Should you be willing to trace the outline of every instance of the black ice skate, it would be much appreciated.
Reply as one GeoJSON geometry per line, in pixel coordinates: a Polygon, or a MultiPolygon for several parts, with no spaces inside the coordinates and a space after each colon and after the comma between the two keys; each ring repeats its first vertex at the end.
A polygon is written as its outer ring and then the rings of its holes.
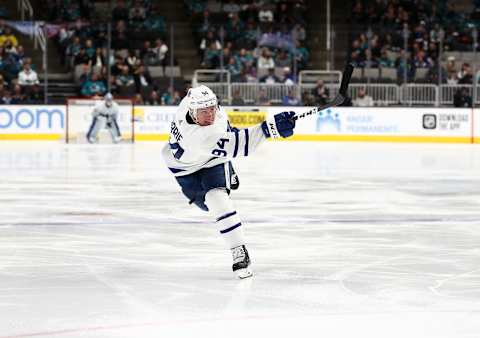
{"type": "Polygon", "coordinates": [[[247,278],[253,276],[253,273],[250,267],[250,260],[247,249],[246,249],[245,245],[242,245],[231,249],[233,260],[232,270],[238,278],[242,279],[247,278]]]}

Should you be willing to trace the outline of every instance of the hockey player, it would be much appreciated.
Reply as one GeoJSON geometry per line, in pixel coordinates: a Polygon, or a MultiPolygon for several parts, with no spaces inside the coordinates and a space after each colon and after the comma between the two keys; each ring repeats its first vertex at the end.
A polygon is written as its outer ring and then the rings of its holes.
{"type": "Polygon", "coordinates": [[[218,229],[231,251],[233,258],[233,272],[241,279],[249,277],[253,275],[250,265],[250,259],[245,244],[240,217],[229,196],[231,190],[237,189],[239,185],[238,178],[233,169],[231,160],[236,157],[250,155],[266,138],[288,137],[292,135],[295,124],[293,112],[285,112],[277,114],[258,125],[243,129],[232,128],[229,123],[227,114],[218,104],[215,94],[207,86],[201,86],[190,89],[179,105],[175,119],[171,125],[169,143],[163,148],[162,153],[168,167],[175,177],[190,204],[194,204],[204,211],[208,211],[215,221],[218,229]]]}
{"type": "Polygon", "coordinates": [[[105,96],[103,101],[96,104],[92,113],[93,120],[89,129],[87,133],[87,139],[89,143],[95,143],[97,140],[97,136],[101,129],[105,128],[109,129],[112,139],[113,143],[118,143],[121,139],[121,135],[119,127],[117,121],[119,109],[117,103],[113,101],[112,94],[108,93],[105,96]]]}

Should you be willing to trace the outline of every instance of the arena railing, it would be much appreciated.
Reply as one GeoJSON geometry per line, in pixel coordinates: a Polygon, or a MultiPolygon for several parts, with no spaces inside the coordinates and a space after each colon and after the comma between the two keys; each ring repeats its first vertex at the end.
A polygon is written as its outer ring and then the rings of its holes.
{"type": "Polygon", "coordinates": [[[289,94],[289,92],[293,91],[294,96],[298,98],[300,97],[299,93],[300,87],[297,85],[275,84],[254,83],[232,83],[231,86],[232,87],[231,91],[234,95],[237,91],[240,97],[248,104],[254,104],[257,100],[261,91],[265,91],[266,95],[269,99],[271,103],[276,104],[280,104],[285,96],[289,94]]]}
{"type": "Polygon", "coordinates": [[[194,87],[200,84],[206,85],[212,89],[216,93],[220,100],[222,104],[228,104],[231,100],[231,78],[230,74],[227,70],[213,69],[198,69],[194,71],[192,79],[192,86],[194,87]]]}
{"type": "Polygon", "coordinates": [[[400,103],[406,105],[438,105],[439,99],[439,93],[437,85],[429,84],[403,84],[400,88],[400,103]]]}
{"type": "MultiPolygon", "coordinates": [[[[361,88],[365,89],[367,94],[373,98],[376,106],[394,106],[398,105],[415,106],[432,106],[453,105],[454,94],[463,87],[467,88],[467,94],[473,98],[474,85],[441,85],[440,87],[432,84],[407,84],[399,85],[395,84],[367,83],[355,83],[349,85],[349,96],[354,100],[358,95],[358,93],[361,88]]],[[[316,84],[291,85],[281,84],[251,83],[233,83],[209,81],[198,81],[197,84],[204,84],[211,87],[220,97],[223,104],[231,103],[231,99],[236,95],[242,98],[245,104],[252,105],[256,103],[261,90],[265,91],[267,96],[272,104],[281,104],[283,97],[293,90],[296,97],[301,98],[307,93],[313,93],[316,84]]],[[[328,84],[324,85],[329,89],[329,97],[332,98],[338,94],[338,84],[328,84]]],[[[476,99],[476,104],[480,104],[480,87],[474,86],[477,92],[476,99]]]]}

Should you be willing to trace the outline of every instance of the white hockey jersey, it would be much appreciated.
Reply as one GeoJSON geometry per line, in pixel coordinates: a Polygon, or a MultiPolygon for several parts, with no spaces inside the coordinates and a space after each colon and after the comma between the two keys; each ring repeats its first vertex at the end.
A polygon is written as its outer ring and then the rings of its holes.
{"type": "Polygon", "coordinates": [[[240,156],[249,156],[266,138],[260,124],[246,129],[235,130],[230,127],[227,114],[221,107],[217,111],[214,123],[208,126],[201,126],[187,120],[189,98],[185,97],[181,102],[178,108],[175,119],[171,124],[170,137],[169,141],[162,150],[162,155],[170,171],[176,176],[184,176],[195,172],[203,168],[207,168],[230,161],[233,158],[240,156]]]}
{"type": "Polygon", "coordinates": [[[100,102],[96,103],[92,113],[92,117],[99,117],[97,116],[105,117],[107,118],[112,117],[116,119],[118,116],[119,111],[119,107],[117,103],[112,101],[112,105],[108,108],[104,100],[100,102]]]}

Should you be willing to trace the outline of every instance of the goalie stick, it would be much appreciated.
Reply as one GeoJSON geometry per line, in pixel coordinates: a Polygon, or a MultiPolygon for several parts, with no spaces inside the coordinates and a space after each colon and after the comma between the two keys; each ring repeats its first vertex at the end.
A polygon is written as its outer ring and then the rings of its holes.
{"type": "Polygon", "coordinates": [[[345,68],[342,75],[340,88],[339,93],[332,101],[322,106],[313,108],[307,112],[297,115],[292,118],[295,121],[299,119],[304,118],[308,116],[316,114],[323,110],[331,107],[335,107],[340,105],[346,100],[348,86],[354,69],[354,66],[350,63],[348,63],[345,68]]]}

